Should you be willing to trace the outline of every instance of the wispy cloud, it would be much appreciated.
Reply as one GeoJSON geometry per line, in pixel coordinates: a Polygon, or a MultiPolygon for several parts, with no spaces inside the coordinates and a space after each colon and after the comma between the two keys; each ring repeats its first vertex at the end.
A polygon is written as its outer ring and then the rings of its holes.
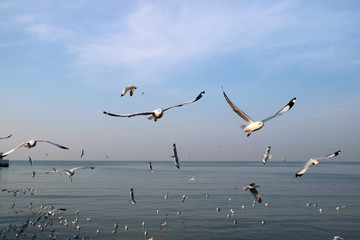
{"type": "MultiPolygon", "coordinates": [[[[300,61],[304,59],[319,58],[319,54],[329,52],[328,45],[336,46],[338,37],[346,32],[347,26],[353,27],[353,17],[329,8],[324,9],[320,7],[312,9],[290,1],[282,1],[273,3],[253,1],[183,1],[179,2],[163,1],[138,1],[135,7],[130,7],[117,16],[104,20],[93,16],[88,22],[83,20],[76,22],[67,21],[66,11],[52,9],[52,14],[37,13],[17,16],[16,21],[23,24],[25,30],[42,40],[49,41],[59,41],[74,57],[74,65],[81,68],[99,66],[122,68],[141,78],[151,75],[158,75],[162,72],[166,72],[171,66],[187,65],[200,60],[208,59],[218,54],[227,53],[235,50],[239,53],[258,63],[268,64],[270,60],[274,63],[282,64],[289,60],[293,62],[300,61]],[[98,25],[92,24],[98,20],[98,25]]],[[[82,9],[87,6],[84,2],[78,6],[69,7],[73,18],[78,13],[82,19],[86,18],[82,9]]],[[[108,10],[114,10],[111,6],[107,6],[108,10]]]]}

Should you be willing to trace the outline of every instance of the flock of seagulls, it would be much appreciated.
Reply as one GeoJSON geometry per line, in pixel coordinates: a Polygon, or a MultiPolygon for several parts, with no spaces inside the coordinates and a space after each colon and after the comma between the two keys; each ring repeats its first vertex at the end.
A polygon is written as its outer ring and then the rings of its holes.
{"type": "MultiPolygon", "coordinates": [[[[247,134],[248,138],[252,133],[261,129],[264,125],[264,123],[289,111],[294,105],[296,101],[296,98],[291,99],[287,104],[273,115],[260,121],[254,121],[246,114],[234,104],[230,101],[223,88],[222,91],[226,101],[233,111],[248,123],[240,126],[247,134]]],[[[203,90],[195,99],[163,108],[159,108],[154,110],[128,114],[116,114],[103,111],[104,114],[114,117],[128,117],[126,118],[145,115],[151,115],[147,118],[155,122],[163,116],[164,112],[170,109],[193,103],[201,99],[205,93],[203,90]]],[[[59,144],[46,140],[31,140],[26,142],[25,142],[18,145],[14,148],[4,153],[0,153],[0,159],[7,156],[22,147],[31,148],[35,147],[39,143],[47,143],[59,148],[66,150],[70,149],[69,148],[59,144]]],[[[296,178],[303,176],[308,169],[310,165],[318,165],[320,160],[326,159],[338,156],[341,152],[340,150],[336,152],[323,157],[313,158],[306,162],[302,168],[295,175],[296,178]]],[[[86,169],[95,169],[91,166],[83,166],[79,167],[75,167],[68,170],[66,169],[58,170],[54,168],[50,171],[46,172],[45,174],[59,173],[61,176],[63,172],[67,174],[71,182],[76,171],[86,169]]],[[[259,186],[254,183],[252,183],[242,188],[246,192],[248,189],[258,203],[262,203],[262,199],[257,189],[259,186]]],[[[173,155],[171,156],[177,169],[180,169],[179,159],[175,142],[173,145],[173,155]]],[[[132,96],[138,87],[132,85],[124,88],[121,94],[121,97],[125,96],[128,91],[130,96],[132,96]]],[[[272,146],[269,146],[266,150],[262,161],[264,165],[267,163],[268,159],[271,159],[270,151],[272,146]]],[[[43,216],[51,215],[56,211],[64,211],[67,209],[53,209],[53,210],[42,213],[36,221],[38,223],[43,216]]],[[[135,205],[136,203],[134,196],[134,189],[130,188],[130,202],[135,205]]],[[[154,172],[151,161],[149,163],[149,171],[154,172]]],[[[187,197],[185,193],[182,197],[181,201],[184,202],[187,197]]],[[[165,220],[160,226],[166,228],[167,224],[165,220]]],[[[84,157],[84,149],[81,150],[80,158],[84,157]]],[[[189,182],[195,182],[195,177],[191,177],[189,182]]],[[[9,139],[12,135],[0,138],[1,139],[9,139]]],[[[31,166],[33,161],[29,155],[29,162],[31,166]]],[[[35,172],[34,170],[31,177],[35,177],[35,172]]],[[[168,194],[167,192],[164,198],[168,199],[168,194]]],[[[217,208],[217,212],[219,212],[221,208],[217,208]]],[[[262,221],[263,226],[266,221],[262,221]]],[[[114,227],[115,232],[118,227],[114,227]]],[[[127,230],[127,224],[124,229],[127,230]]],[[[232,201],[230,197],[228,201],[232,201]]],[[[177,215],[180,215],[180,210],[177,215]]],[[[99,228],[96,232],[99,233],[99,228]]],[[[340,237],[335,239],[341,239],[340,237]]]]}

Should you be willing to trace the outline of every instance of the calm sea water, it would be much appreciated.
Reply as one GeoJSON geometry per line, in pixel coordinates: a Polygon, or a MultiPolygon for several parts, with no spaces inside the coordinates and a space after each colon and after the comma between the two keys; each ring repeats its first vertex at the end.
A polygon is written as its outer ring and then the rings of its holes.
{"type": "Polygon", "coordinates": [[[33,166],[24,161],[11,161],[10,167],[0,169],[0,188],[11,190],[33,188],[33,192],[20,193],[15,196],[5,191],[0,192],[0,236],[15,240],[16,229],[12,227],[6,232],[9,226],[21,227],[28,219],[35,223],[40,214],[35,212],[41,205],[68,209],[61,214],[50,216],[42,224],[42,218],[38,223],[43,225],[43,232],[36,226],[29,225],[18,239],[30,239],[36,233],[37,239],[49,239],[52,230],[57,239],[74,239],[74,235],[79,234],[80,239],[147,239],[151,237],[155,239],[331,239],[337,234],[345,239],[360,239],[360,164],[352,162],[324,161],[318,166],[311,166],[303,177],[296,179],[294,174],[302,167],[303,162],[269,162],[264,166],[259,162],[181,162],[181,170],[176,169],[172,161],[166,162],[153,162],[154,173],[147,171],[149,162],[79,161],[34,161],[33,166]],[[43,174],[53,167],[57,169],[67,169],[86,165],[94,165],[95,169],[79,170],[73,177],[73,182],[69,181],[68,177],[57,174],[43,174]],[[243,191],[242,187],[253,182],[260,185],[259,191],[265,204],[253,204],[254,197],[247,191],[243,191]],[[137,204],[133,206],[129,201],[129,189],[133,187],[137,204]],[[60,225],[58,216],[68,219],[68,226],[60,225]],[[119,225],[117,232],[113,235],[114,223],[119,225]],[[181,199],[184,193],[188,198],[182,203],[181,199]],[[236,212],[229,218],[230,208],[236,212]],[[159,225],[166,221],[166,229],[159,225]],[[190,177],[195,177],[195,182],[189,182],[190,177]],[[75,225],[71,223],[76,217],[78,221],[75,225]],[[93,218],[90,223],[85,220],[89,217],[93,218]],[[37,174],[32,177],[33,169],[37,174]],[[145,228],[140,224],[145,221],[145,228]],[[145,229],[149,235],[144,236],[145,229]],[[166,193],[170,196],[164,199],[166,193]],[[32,209],[28,207],[31,201],[32,209]],[[218,213],[215,208],[221,208],[218,213]],[[79,224],[80,230],[75,229],[79,224]],[[311,206],[305,205],[312,202],[311,206]],[[79,209],[79,214],[74,213],[79,209]],[[123,229],[128,225],[128,230],[123,229]],[[100,233],[95,233],[98,228],[100,233]]]}

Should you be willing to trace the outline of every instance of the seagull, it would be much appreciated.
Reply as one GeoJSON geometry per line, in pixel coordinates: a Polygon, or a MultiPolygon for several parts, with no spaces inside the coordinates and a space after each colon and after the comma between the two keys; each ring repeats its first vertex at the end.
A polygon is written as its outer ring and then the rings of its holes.
{"type": "Polygon", "coordinates": [[[1,154],[0,157],[4,157],[10,154],[21,147],[26,147],[30,149],[30,148],[35,147],[38,142],[50,143],[51,144],[57,147],[68,150],[68,148],[59,144],[55,143],[45,140],[30,140],[30,141],[22,143],[17,146],[13,149],[1,154]]]}
{"type": "Polygon", "coordinates": [[[182,197],[182,202],[184,202],[187,197],[185,193],[182,197]]]}
{"type": "Polygon", "coordinates": [[[84,155],[84,150],[83,148],[80,156],[81,159],[84,155]]]}
{"type": "Polygon", "coordinates": [[[271,150],[271,146],[269,146],[266,150],[265,155],[264,153],[263,164],[265,165],[268,159],[271,159],[270,150],[271,150]]]}
{"type": "Polygon", "coordinates": [[[12,135],[11,133],[9,136],[5,137],[0,137],[0,139],[7,139],[11,137],[12,135]]]}
{"type": "Polygon", "coordinates": [[[130,200],[132,204],[136,204],[136,202],[134,198],[134,192],[132,187],[130,190],[130,200]]]}
{"type": "Polygon", "coordinates": [[[147,118],[150,120],[154,120],[154,122],[158,121],[156,120],[162,117],[164,112],[172,108],[177,107],[184,106],[182,105],[189,104],[195,102],[201,98],[205,93],[205,91],[202,91],[196,98],[196,99],[183,103],[175,105],[170,106],[163,109],[157,109],[152,111],[140,112],[131,114],[127,114],[117,115],[118,114],[109,113],[104,111],[103,113],[114,117],[132,117],[140,115],[151,115],[151,116],[147,118]]]}
{"type": "Polygon", "coordinates": [[[176,145],[174,142],[173,147],[174,156],[173,154],[171,157],[174,158],[174,162],[177,168],[180,169],[178,156],[177,154],[176,145]]]}
{"type": "Polygon", "coordinates": [[[247,132],[247,136],[248,138],[251,134],[251,133],[260,129],[264,126],[264,122],[271,120],[271,119],[279,116],[288,111],[292,108],[296,101],[296,98],[293,98],[289,103],[276,113],[270,117],[267,118],[261,121],[254,121],[247,115],[230,101],[223,89],[223,94],[227,102],[235,113],[236,113],[247,122],[248,122],[248,125],[241,125],[241,128],[245,131],[243,132],[247,132]]]}
{"type": "Polygon", "coordinates": [[[250,190],[250,191],[256,200],[260,203],[262,203],[262,201],[260,195],[256,189],[258,187],[260,187],[254,183],[252,183],[247,186],[242,189],[246,191],[249,190],[250,190]]]}
{"type": "Polygon", "coordinates": [[[319,164],[319,160],[330,158],[334,157],[340,154],[341,150],[338,150],[337,152],[330,154],[324,157],[320,157],[313,159],[308,160],[304,165],[301,170],[296,173],[295,175],[296,179],[298,177],[300,177],[306,172],[310,165],[317,165],[319,164]]]}
{"type": "Polygon", "coordinates": [[[152,164],[153,163],[149,162],[149,171],[154,172],[153,167],[152,169],[152,164]]]}
{"type": "Polygon", "coordinates": [[[81,167],[76,167],[69,170],[64,169],[61,171],[65,171],[67,175],[68,175],[71,182],[72,182],[72,177],[75,173],[75,171],[83,169],[93,169],[96,167],[88,166],[83,166],[81,167]]]}
{"type": "Polygon", "coordinates": [[[121,97],[124,96],[130,89],[130,95],[131,97],[137,88],[136,86],[128,86],[126,87],[122,90],[121,97]]]}
{"type": "Polygon", "coordinates": [[[34,179],[36,172],[35,171],[32,171],[32,176],[34,179]]]}
{"type": "Polygon", "coordinates": [[[32,160],[30,156],[27,158],[29,158],[29,162],[32,167],[32,160]]]}

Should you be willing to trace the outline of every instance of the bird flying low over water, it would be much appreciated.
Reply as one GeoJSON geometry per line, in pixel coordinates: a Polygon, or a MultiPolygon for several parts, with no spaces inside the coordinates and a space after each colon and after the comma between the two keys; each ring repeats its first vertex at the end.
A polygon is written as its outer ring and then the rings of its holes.
{"type": "Polygon", "coordinates": [[[124,96],[129,90],[130,96],[132,96],[137,88],[138,87],[134,86],[130,85],[132,86],[128,86],[123,89],[121,95],[121,97],[124,96]]]}
{"type": "Polygon", "coordinates": [[[174,142],[173,147],[173,153],[175,154],[170,157],[174,158],[174,162],[177,168],[180,169],[178,156],[177,153],[176,145],[174,142]]]}
{"type": "Polygon", "coordinates": [[[269,146],[266,150],[265,155],[264,153],[263,164],[265,165],[267,161],[267,160],[271,158],[270,152],[271,148],[271,146],[269,146]]]}
{"type": "Polygon", "coordinates": [[[45,140],[30,140],[30,141],[23,143],[20,144],[13,149],[7,152],[1,154],[0,157],[4,157],[10,154],[21,147],[26,147],[30,149],[30,148],[35,147],[38,142],[42,142],[51,144],[57,147],[68,150],[68,148],[59,144],[55,143],[45,140]]]}
{"type": "Polygon", "coordinates": [[[27,158],[29,158],[29,162],[32,167],[32,160],[30,156],[27,158]]]}
{"type": "Polygon", "coordinates": [[[134,191],[132,187],[130,190],[130,200],[129,200],[132,204],[136,204],[136,202],[134,198],[134,191]]]}
{"type": "Polygon", "coordinates": [[[81,167],[76,167],[69,170],[63,169],[62,171],[66,172],[66,173],[69,177],[69,178],[72,183],[72,177],[75,173],[75,171],[83,169],[93,169],[96,167],[88,166],[83,166],[81,167]]]}
{"type": "Polygon", "coordinates": [[[84,155],[84,149],[82,149],[80,157],[81,159],[84,155]]]}
{"type": "Polygon", "coordinates": [[[223,89],[222,91],[225,98],[227,102],[234,112],[236,113],[247,122],[248,122],[248,125],[241,125],[241,128],[245,131],[243,132],[247,132],[247,136],[248,138],[251,134],[251,133],[260,129],[264,126],[264,122],[271,120],[271,119],[279,116],[288,111],[292,108],[296,101],[296,98],[293,98],[289,103],[276,113],[270,117],[267,118],[261,121],[254,121],[247,115],[230,101],[223,89]]]}
{"type": "Polygon", "coordinates": [[[151,111],[141,112],[130,114],[121,114],[121,115],[110,113],[104,111],[103,113],[114,117],[132,117],[142,115],[151,115],[151,116],[147,118],[150,120],[154,120],[154,122],[158,121],[156,120],[162,117],[164,112],[172,108],[177,107],[178,107],[195,102],[199,100],[205,93],[205,91],[202,91],[195,99],[187,102],[175,105],[170,106],[163,109],[158,109],[151,111]]]}
{"type": "Polygon", "coordinates": [[[260,203],[262,203],[262,199],[261,199],[260,195],[256,189],[258,187],[260,187],[254,183],[252,183],[247,186],[242,189],[246,191],[249,190],[250,190],[250,191],[256,200],[257,201],[260,203]]]}
{"type": "Polygon", "coordinates": [[[306,172],[310,165],[317,165],[319,164],[319,160],[326,159],[330,158],[335,157],[340,154],[341,150],[339,150],[336,152],[323,157],[320,157],[313,159],[308,160],[303,166],[302,169],[295,174],[295,178],[300,177],[306,172]]]}
{"type": "Polygon", "coordinates": [[[11,133],[9,136],[5,137],[0,137],[0,139],[7,139],[11,137],[12,135],[11,133]]]}

